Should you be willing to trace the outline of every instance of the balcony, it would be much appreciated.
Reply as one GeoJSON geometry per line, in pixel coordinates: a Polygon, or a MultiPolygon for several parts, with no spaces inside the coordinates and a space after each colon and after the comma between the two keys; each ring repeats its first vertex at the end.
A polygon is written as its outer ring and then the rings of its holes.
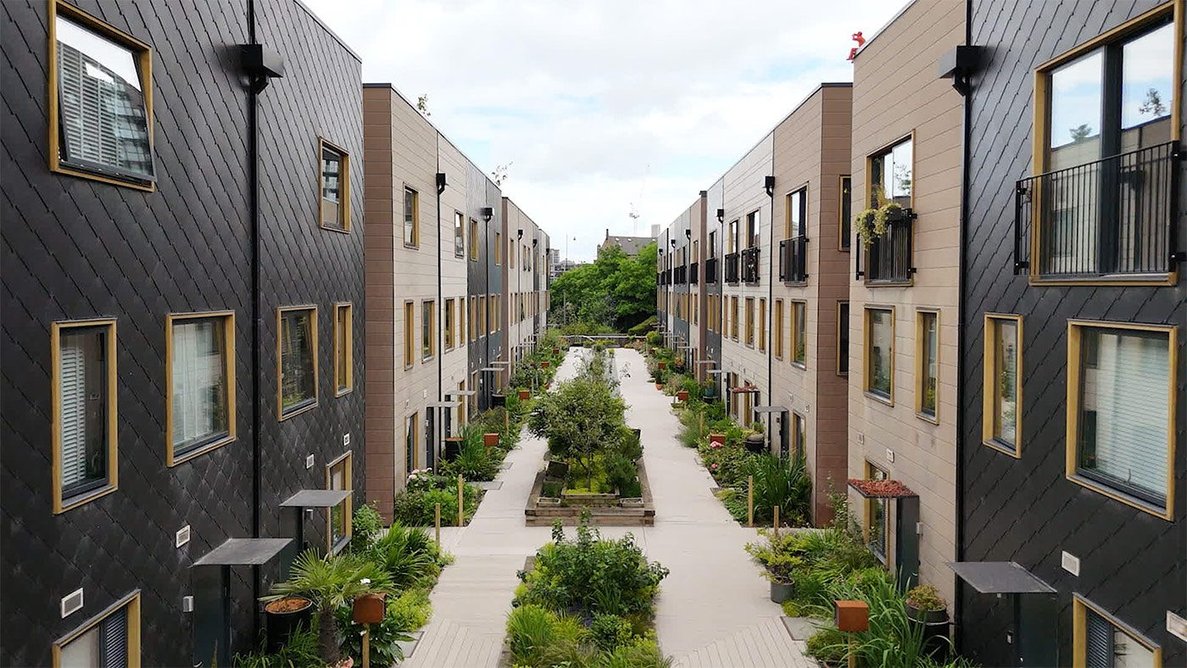
{"type": "Polygon", "coordinates": [[[692,262],[689,266],[689,283],[694,285],[698,284],[699,275],[698,277],[699,263],[697,262],[692,262]]]}
{"type": "Polygon", "coordinates": [[[779,245],[779,280],[787,284],[804,283],[808,276],[806,266],[807,262],[806,249],[807,238],[801,236],[781,241],[779,245]]]}
{"type": "Polygon", "coordinates": [[[739,265],[740,253],[733,252],[725,255],[724,272],[724,282],[730,284],[737,284],[739,281],[739,265]]]}
{"type": "Polygon", "coordinates": [[[687,267],[684,265],[676,267],[673,271],[673,282],[677,285],[683,285],[687,283],[687,267]]]}
{"type": "Polygon", "coordinates": [[[1178,217],[1179,163],[1184,158],[1178,143],[1174,141],[1064,169],[1037,175],[1016,182],[1015,194],[1014,274],[1027,272],[1039,279],[1078,280],[1128,278],[1145,275],[1160,278],[1176,269],[1187,257],[1179,248],[1174,221],[1178,217]]]}
{"type": "Polygon", "coordinates": [[[711,257],[706,259],[705,264],[705,284],[716,284],[718,281],[718,261],[716,257],[711,257]]]}
{"type": "Polygon", "coordinates": [[[868,285],[905,285],[910,283],[915,272],[913,261],[913,224],[917,216],[911,209],[903,209],[888,221],[886,232],[876,237],[868,244],[863,243],[858,245],[855,252],[856,274],[857,279],[863,278],[868,285]]]}
{"type": "Polygon", "coordinates": [[[759,264],[760,254],[760,248],[756,246],[742,250],[742,281],[748,284],[755,284],[759,282],[760,272],[759,264]]]}

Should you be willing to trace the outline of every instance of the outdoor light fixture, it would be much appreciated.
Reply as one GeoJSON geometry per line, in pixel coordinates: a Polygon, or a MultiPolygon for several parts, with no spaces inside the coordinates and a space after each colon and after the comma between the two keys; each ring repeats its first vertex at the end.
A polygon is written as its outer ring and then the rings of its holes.
{"type": "Polygon", "coordinates": [[[724,208],[718,208],[716,211],[716,217],[719,222],[720,223],[724,222],[725,212],[724,208]]]}
{"type": "Polygon", "coordinates": [[[482,207],[480,210],[480,214],[484,221],[485,222],[489,223],[493,216],[493,207],[482,207]]]}
{"type": "Polygon", "coordinates": [[[262,92],[272,78],[283,78],[284,72],[284,61],[280,54],[259,44],[240,45],[241,65],[244,72],[252,81],[252,87],[257,93],[262,92]]]}
{"type": "Polygon", "coordinates": [[[675,247],[677,243],[675,239],[672,239],[670,242],[672,247],[674,248],[675,247]]]}
{"type": "Polygon", "coordinates": [[[686,229],[685,231],[685,235],[687,239],[691,239],[691,235],[692,235],[691,229],[686,229]]]}
{"type": "Polygon", "coordinates": [[[437,190],[438,194],[442,194],[446,188],[447,184],[447,178],[445,173],[439,172],[436,175],[436,182],[437,190]]]}
{"type": "Polygon", "coordinates": [[[523,232],[522,228],[521,228],[517,230],[517,239],[522,239],[523,233],[523,232]]]}
{"type": "Polygon", "coordinates": [[[533,239],[532,242],[532,246],[533,248],[537,247],[539,239],[533,239]]]}
{"type": "Polygon", "coordinates": [[[773,196],[774,191],[775,187],[775,176],[769,175],[764,177],[764,188],[769,196],[773,196]]]}

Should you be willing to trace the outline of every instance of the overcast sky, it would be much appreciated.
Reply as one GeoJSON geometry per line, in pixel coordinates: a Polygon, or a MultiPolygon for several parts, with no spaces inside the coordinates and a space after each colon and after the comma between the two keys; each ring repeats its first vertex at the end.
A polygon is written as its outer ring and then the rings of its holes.
{"type": "Polygon", "coordinates": [[[511,163],[503,191],[551,235],[553,246],[575,259],[590,260],[605,233],[649,235],[651,224],[668,224],[822,81],[850,81],[852,68],[846,59],[855,30],[870,37],[904,5],[906,0],[734,0],[591,0],[584,3],[548,0],[304,0],[362,58],[364,82],[390,82],[411,100],[426,93],[432,122],[486,172],[511,163]],[[640,217],[631,220],[632,204],[640,217]]]}

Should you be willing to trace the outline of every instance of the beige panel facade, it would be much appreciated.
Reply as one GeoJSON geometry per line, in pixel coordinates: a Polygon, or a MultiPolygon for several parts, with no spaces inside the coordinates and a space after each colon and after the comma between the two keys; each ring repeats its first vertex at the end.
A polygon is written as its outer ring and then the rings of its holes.
{"type": "MultiPolygon", "coordinates": [[[[956,373],[962,99],[947,80],[937,78],[939,57],[963,42],[965,6],[957,0],[916,0],[864,47],[854,61],[852,133],[853,204],[855,213],[871,205],[871,158],[890,146],[910,137],[913,147],[909,205],[919,217],[912,224],[914,272],[896,286],[874,285],[867,276],[852,280],[850,288],[849,477],[867,478],[873,465],[916,492],[920,498],[920,580],[937,586],[950,602],[954,594],[953,574],[945,564],[955,559],[956,373]],[[919,409],[923,395],[917,373],[917,325],[922,313],[938,313],[938,364],[935,417],[926,415],[919,409]],[[877,364],[880,373],[868,374],[867,354],[876,358],[886,343],[871,348],[865,343],[867,307],[893,316],[891,365],[877,364]],[[868,387],[889,375],[889,396],[876,396],[868,387]]],[[[889,559],[893,563],[895,520],[892,512],[889,523],[889,559]]],[[[869,252],[854,238],[853,250],[862,252],[865,264],[869,252]]],[[[866,503],[851,491],[850,498],[855,505],[866,503]]],[[[905,534],[915,534],[914,528],[904,527],[905,534]]]]}
{"type": "MultiPolygon", "coordinates": [[[[438,169],[446,177],[446,186],[440,197],[440,215],[439,226],[442,242],[440,246],[442,302],[440,306],[439,337],[442,352],[441,381],[443,395],[449,395],[467,380],[468,349],[467,342],[468,311],[467,306],[467,265],[465,240],[466,224],[468,159],[447,139],[438,132],[438,169]],[[459,244],[455,230],[460,215],[462,234],[459,244]],[[448,337],[445,325],[447,321],[453,326],[453,335],[448,337]],[[452,309],[452,315],[446,316],[446,308],[452,309]]],[[[464,421],[463,405],[450,409],[449,433],[441,432],[445,436],[458,436],[464,421]]],[[[459,397],[454,395],[446,398],[461,403],[459,397]]]]}
{"type": "MultiPolygon", "coordinates": [[[[845,490],[847,474],[847,406],[848,380],[839,362],[838,311],[848,300],[850,252],[841,243],[842,177],[849,175],[852,89],[849,84],[826,84],[815,91],[774,129],[774,170],[776,189],[773,204],[773,259],[776,269],[772,284],[770,351],[773,359],[772,402],[790,409],[783,419],[790,451],[801,447],[813,482],[812,518],[816,524],[828,523],[832,514],[828,502],[829,492],[845,490]],[[803,237],[805,279],[789,272],[796,262],[786,255],[788,276],[781,278],[780,243],[796,244],[803,237]]],[[[781,442],[775,438],[772,447],[777,451],[781,442]]]]}

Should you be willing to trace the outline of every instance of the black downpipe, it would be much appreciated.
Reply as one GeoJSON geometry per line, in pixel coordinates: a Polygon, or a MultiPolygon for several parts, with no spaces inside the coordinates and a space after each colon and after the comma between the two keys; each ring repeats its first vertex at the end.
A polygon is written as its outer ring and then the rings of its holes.
{"type": "MultiPolygon", "coordinates": [[[[964,513],[965,484],[964,480],[965,406],[961,403],[967,395],[965,372],[966,315],[967,311],[964,295],[965,275],[967,268],[968,256],[969,192],[972,108],[970,83],[966,78],[962,97],[962,149],[959,247],[958,298],[958,350],[956,366],[958,382],[958,408],[956,415],[957,454],[955,475],[956,483],[955,513],[957,527],[956,562],[964,561],[965,528],[964,513]]],[[[955,641],[957,654],[962,650],[963,640],[960,625],[964,584],[960,578],[955,578],[953,609],[953,619],[955,623],[955,641]]],[[[972,0],[965,0],[965,45],[972,45],[972,0]]]]}
{"type": "MultiPolygon", "coordinates": [[[[437,258],[437,295],[436,308],[438,312],[437,333],[437,401],[439,405],[443,400],[444,328],[445,324],[442,284],[443,259],[442,261],[443,235],[441,221],[441,197],[446,186],[438,185],[436,201],[436,226],[438,239],[437,258]]],[[[435,409],[438,413],[434,420],[434,443],[433,464],[434,470],[438,465],[437,458],[443,447],[445,415],[445,410],[439,407],[435,409]]],[[[440,132],[436,137],[436,173],[441,174],[440,153],[440,132]]]]}
{"type": "MultiPolygon", "coordinates": [[[[251,232],[252,302],[251,324],[252,406],[252,538],[262,537],[261,488],[262,483],[261,448],[261,433],[260,360],[262,299],[261,290],[261,229],[259,195],[259,155],[258,100],[262,87],[259,81],[253,79],[248,86],[248,195],[251,232]]],[[[257,38],[254,0],[247,0],[246,8],[249,45],[257,44],[257,38]]],[[[253,601],[259,600],[261,593],[261,582],[257,568],[252,579],[253,601]]],[[[259,636],[259,615],[252,614],[252,638],[259,636]]]]}
{"type": "MultiPolygon", "coordinates": [[[[773,395],[773,358],[771,347],[773,343],[771,339],[773,320],[769,313],[773,312],[774,256],[774,210],[773,206],[775,189],[771,188],[769,195],[771,216],[769,226],[769,233],[770,243],[768,249],[768,297],[765,308],[771,310],[764,315],[765,327],[766,354],[768,378],[767,401],[768,405],[776,405],[773,395]]],[[[774,414],[769,413],[767,429],[768,447],[774,443],[771,422],[775,419],[780,419],[780,439],[790,416],[774,418],[774,414]]],[[[771,172],[774,176],[774,151],[772,149],[771,172]]]]}

